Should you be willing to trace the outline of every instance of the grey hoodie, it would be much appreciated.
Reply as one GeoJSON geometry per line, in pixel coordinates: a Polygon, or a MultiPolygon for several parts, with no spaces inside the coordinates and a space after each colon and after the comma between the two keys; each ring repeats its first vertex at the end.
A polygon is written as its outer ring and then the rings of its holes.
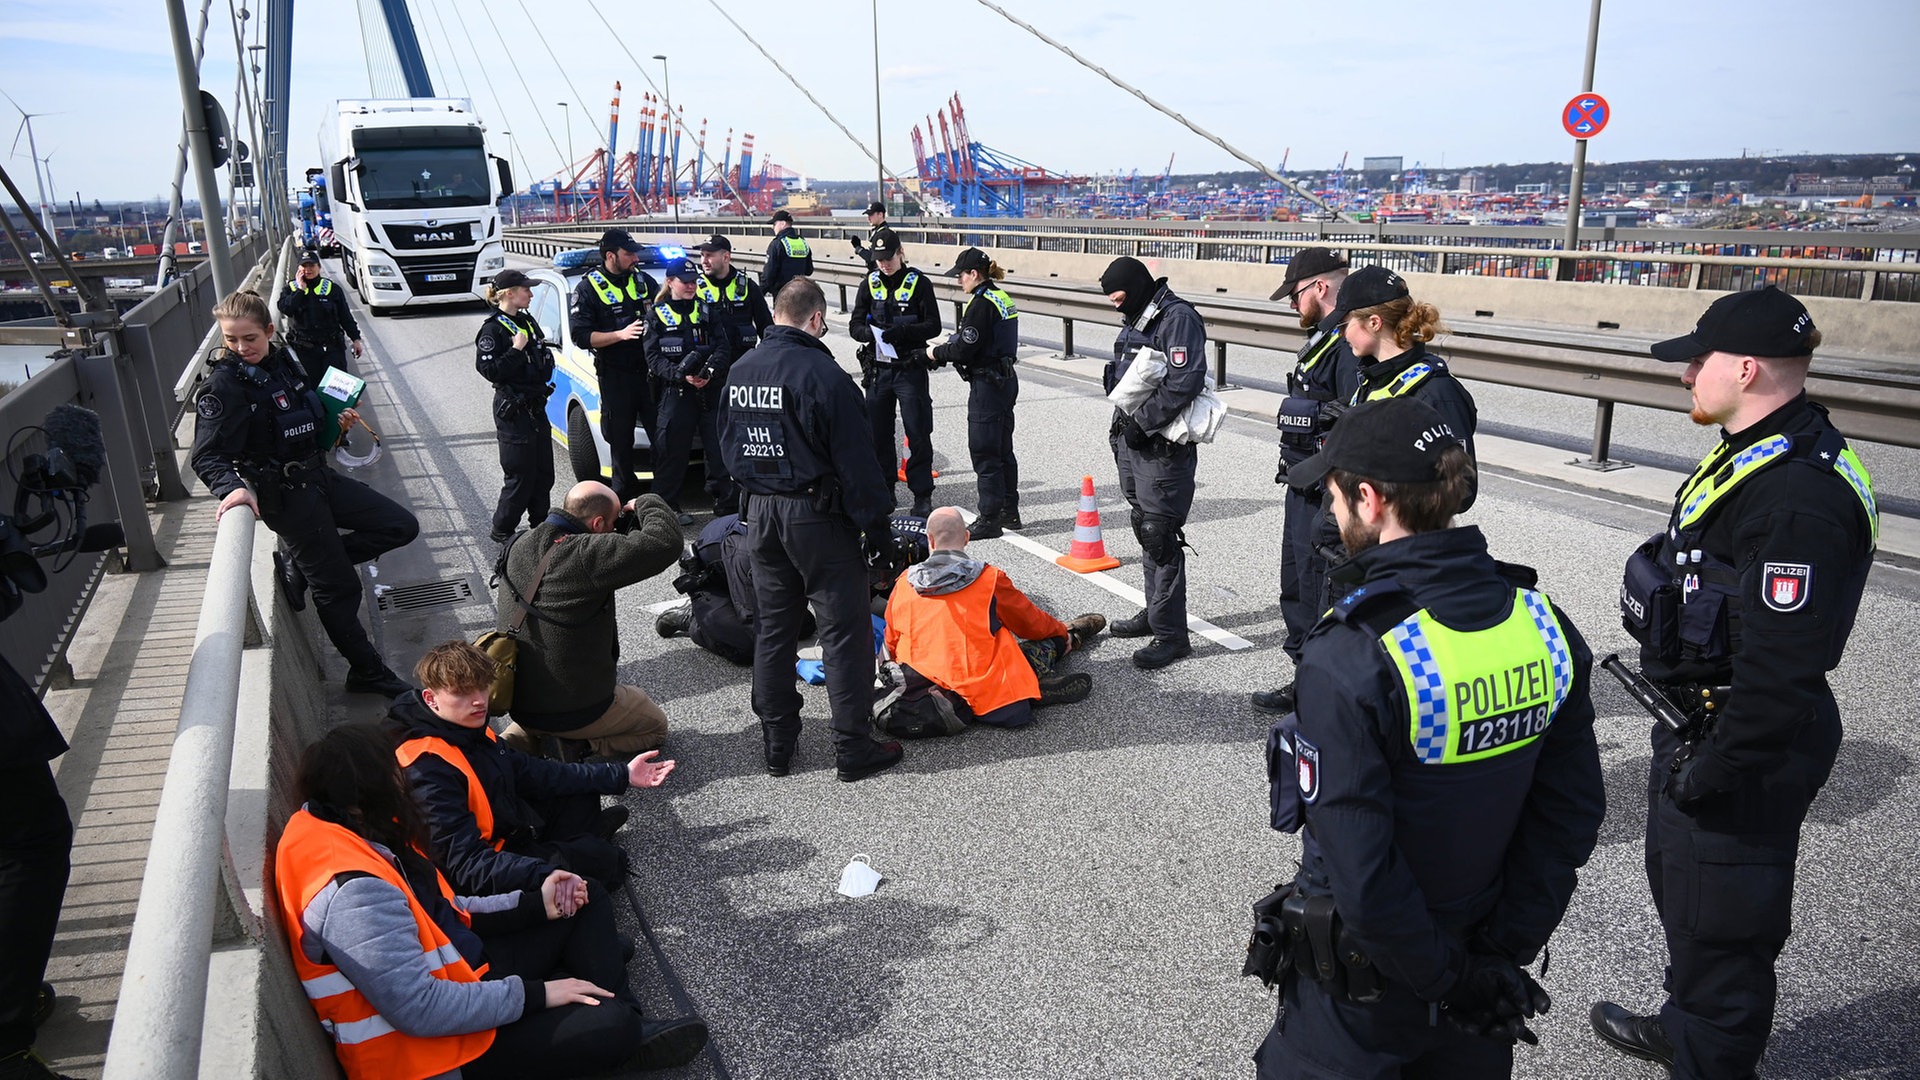
{"type": "Polygon", "coordinates": [[[922,596],[945,595],[960,591],[978,579],[987,564],[982,561],[969,558],[962,549],[936,549],[923,561],[909,568],[906,580],[922,596]]]}

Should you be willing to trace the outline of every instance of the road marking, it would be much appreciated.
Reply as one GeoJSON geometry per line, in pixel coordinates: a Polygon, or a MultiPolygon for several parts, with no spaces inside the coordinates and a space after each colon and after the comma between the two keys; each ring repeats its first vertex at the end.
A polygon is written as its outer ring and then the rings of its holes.
{"type": "MultiPolygon", "coordinates": [[[[1253,648],[1253,643],[1207,621],[1190,615],[1187,621],[1189,630],[1232,651],[1239,651],[1253,648]]],[[[1141,591],[1114,578],[1105,571],[1082,574],[1059,567],[1064,571],[1098,586],[1140,607],[1146,607],[1146,597],[1141,591]]],[[[1006,532],[999,539],[1040,558],[1057,567],[1055,560],[1061,553],[1014,532],[1006,532]]],[[[961,508],[962,517],[970,524],[978,515],[961,508]]]]}

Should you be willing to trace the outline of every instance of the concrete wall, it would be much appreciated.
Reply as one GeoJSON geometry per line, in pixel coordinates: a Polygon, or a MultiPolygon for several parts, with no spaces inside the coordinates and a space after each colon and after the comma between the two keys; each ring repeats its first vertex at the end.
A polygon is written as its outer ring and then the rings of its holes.
{"type": "MultiPolygon", "coordinates": [[[[1463,330],[1475,322],[1540,323],[1561,329],[1599,331],[1601,322],[1616,324],[1618,334],[1630,338],[1664,338],[1688,332],[1718,292],[1594,283],[1412,273],[1407,275],[1413,296],[1436,305],[1450,326],[1463,330]]],[[[1803,298],[1824,338],[1823,352],[1857,357],[1920,361],[1920,304],[1811,297],[1803,298]]],[[[1285,272],[1280,265],[1208,260],[1200,261],[1149,258],[1142,261],[1189,299],[1206,295],[1265,300],[1279,284],[1285,272]]],[[[988,250],[1011,277],[1051,278],[1093,286],[1113,256],[1006,248],[988,250]]],[[[950,267],[961,246],[907,243],[908,262],[924,271],[942,271],[950,267]]],[[[815,241],[815,262],[845,267],[857,264],[843,239],[815,241]]],[[[742,253],[763,253],[769,232],[729,236],[742,253]]],[[[705,238],[691,233],[684,238],[689,245],[705,238]]]]}

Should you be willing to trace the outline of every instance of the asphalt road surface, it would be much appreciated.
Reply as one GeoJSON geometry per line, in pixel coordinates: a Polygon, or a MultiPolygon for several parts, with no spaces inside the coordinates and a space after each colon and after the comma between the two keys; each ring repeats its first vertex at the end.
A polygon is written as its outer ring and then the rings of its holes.
{"type": "MultiPolygon", "coordinates": [[[[1095,675],[1093,696],[1020,731],[984,729],[910,746],[901,767],[853,786],[835,781],[823,690],[807,689],[806,728],[790,779],[764,776],[745,670],[653,631],[653,606],[675,599],[666,574],[620,594],[622,675],[662,702],[674,725],[666,751],[680,766],[663,789],[628,794],[636,895],[669,966],[664,971],[644,945],[633,971],[650,1007],[666,1013],[683,992],[711,1023],[716,1050],[682,1075],[770,1078],[1251,1077],[1250,1055],[1274,1017],[1274,998],[1239,973],[1252,902],[1294,871],[1298,841],[1269,830],[1262,753],[1269,717],[1251,710],[1246,694],[1288,680],[1276,597],[1281,513],[1271,426],[1235,417],[1201,454],[1189,560],[1191,613],[1252,644],[1238,651],[1198,640],[1195,657],[1150,674],[1126,662],[1135,643],[1105,639],[1066,665],[1095,675]],[[841,869],[856,853],[868,856],[885,882],[864,900],[834,895],[841,869]]],[[[1831,679],[1848,726],[1837,768],[1805,827],[1793,937],[1782,958],[1777,1030],[1762,1077],[1920,1077],[1920,921],[1917,910],[1920,738],[1906,712],[1920,681],[1901,627],[1920,624],[1920,573],[1885,562],[1874,571],[1846,659],[1831,679]]],[[[489,515],[500,481],[485,384],[471,366],[480,309],[360,320],[372,349],[362,367],[385,422],[386,472],[421,517],[422,540],[383,561],[376,585],[490,574],[489,515]]],[[[1659,1004],[1663,950],[1640,864],[1649,722],[1609,678],[1593,680],[1610,808],[1602,836],[1552,948],[1553,1011],[1537,1025],[1542,1045],[1517,1052],[1517,1076],[1652,1079],[1663,1072],[1603,1049],[1585,1026],[1589,1003],[1606,997],[1643,1011],[1659,1004]]],[[[1494,473],[1465,521],[1484,529],[1498,557],[1532,565],[1599,654],[1629,648],[1614,607],[1622,560],[1662,520],[1657,508],[1494,473]]],[[[1086,380],[1030,371],[1023,377],[1017,437],[1026,538],[1059,552],[1069,545],[1081,476],[1095,477],[1116,581],[1139,588],[1139,559],[1104,438],[1110,409],[1086,380]]],[[[1136,610],[1112,592],[1004,539],[973,545],[1056,615],[1136,610]]],[[[1484,424],[1561,439],[1585,434],[1590,404],[1477,386],[1484,424]]],[[[440,639],[472,636],[493,622],[489,597],[467,606],[378,619],[377,634],[398,670],[440,639]]],[[[964,384],[946,370],[935,374],[937,504],[974,505],[964,442],[964,384]]],[[[1620,444],[1692,461],[1711,439],[1676,416],[1624,409],[1620,444]]],[[[1863,450],[1888,496],[1915,496],[1916,454],[1863,450]]],[[[851,368],[851,345],[836,319],[835,350],[851,368]]],[[[1090,326],[1078,334],[1083,351],[1108,341],[1090,326]]],[[[571,476],[558,451],[556,500],[571,476]]]]}

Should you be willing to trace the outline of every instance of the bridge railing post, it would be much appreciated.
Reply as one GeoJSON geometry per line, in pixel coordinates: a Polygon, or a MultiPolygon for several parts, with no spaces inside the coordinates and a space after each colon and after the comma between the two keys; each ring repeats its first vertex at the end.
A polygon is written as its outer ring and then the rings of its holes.
{"type": "Polygon", "coordinates": [[[1070,359],[1075,358],[1074,340],[1073,336],[1074,320],[1070,318],[1063,318],[1063,358],[1070,359]]]}
{"type": "Polygon", "coordinates": [[[122,385],[122,358],[115,355],[90,355],[79,358],[76,367],[84,404],[98,414],[106,452],[111,491],[118,519],[124,532],[127,568],[136,571],[153,570],[165,565],[157,547],[145,504],[142,462],[150,455],[144,419],[129,409],[122,385]]]}
{"type": "Polygon", "coordinates": [[[1575,459],[1571,464],[1601,472],[1614,471],[1633,467],[1632,463],[1610,460],[1611,430],[1615,402],[1604,399],[1596,400],[1593,438],[1590,456],[1585,459],[1575,459]]]}

